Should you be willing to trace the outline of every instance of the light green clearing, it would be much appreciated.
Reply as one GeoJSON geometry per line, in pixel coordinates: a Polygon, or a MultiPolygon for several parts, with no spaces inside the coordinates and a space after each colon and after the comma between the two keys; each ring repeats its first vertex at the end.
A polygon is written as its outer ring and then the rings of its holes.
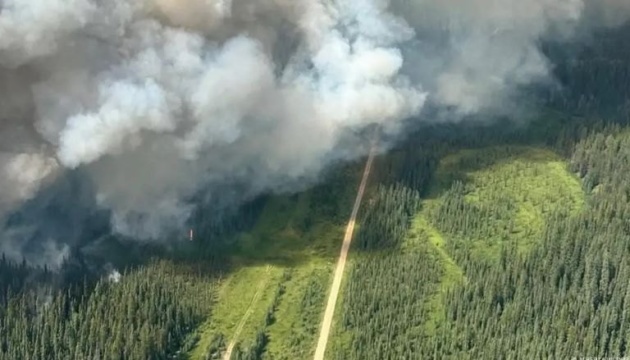
{"type": "Polygon", "coordinates": [[[430,222],[431,214],[439,208],[444,197],[443,193],[455,179],[463,181],[466,189],[465,202],[480,207],[492,207],[498,203],[510,202],[516,210],[513,218],[508,220],[491,218],[486,219],[495,236],[484,239],[467,238],[462,240],[473,244],[472,249],[474,257],[480,261],[492,261],[498,258],[501,242],[508,241],[516,246],[520,254],[527,253],[539,240],[548,217],[555,212],[566,211],[571,216],[577,214],[584,206],[584,194],[577,178],[567,171],[565,162],[550,150],[525,147],[504,147],[478,150],[465,150],[443,158],[436,172],[434,184],[431,190],[432,198],[424,201],[422,210],[413,221],[403,250],[408,251],[418,246],[420,241],[427,241],[442,260],[444,273],[437,292],[427,300],[426,305],[430,315],[425,324],[425,332],[430,336],[445,319],[444,297],[448,290],[466,283],[465,274],[453,259],[446,248],[449,239],[430,222]]]}
{"type": "Polygon", "coordinates": [[[270,306],[275,294],[275,288],[270,284],[277,284],[280,280],[282,273],[281,269],[264,265],[258,265],[241,269],[232,275],[221,285],[217,295],[216,304],[208,321],[205,322],[199,330],[201,338],[197,345],[190,354],[191,359],[202,359],[209,344],[216,335],[223,334],[227,342],[231,341],[238,325],[249,307],[253,306],[254,310],[240,333],[239,339],[252,339],[256,332],[263,323],[266,313],[266,309],[270,306]],[[264,283],[263,291],[256,303],[252,304],[255,292],[264,283]]]}
{"type": "Polygon", "coordinates": [[[494,147],[480,150],[466,150],[447,156],[441,161],[437,171],[435,185],[431,192],[436,200],[434,204],[428,203],[423,212],[429,218],[434,210],[440,205],[441,195],[455,180],[463,181],[466,193],[465,198],[466,202],[478,208],[494,209],[498,212],[508,208],[512,209],[507,216],[494,216],[492,210],[484,222],[491,229],[493,235],[483,239],[464,239],[472,245],[472,252],[479,260],[497,258],[500,251],[500,244],[506,241],[514,243],[520,253],[526,253],[540,238],[547,219],[554,213],[563,212],[573,215],[578,213],[584,206],[584,195],[578,179],[567,171],[565,162],[554,153],[546,149],[525,147],[494,147]]]}
{"type": "Polygon", "coordinates": [[[319,261],[314,261],[294,269],[291,278],[286,285],[286,292],[277,309],[276,316],[278,320],[268,327],[269,343],[265,357],[269,359],[306,359],[313,356],[316,343],[316,336],[319,330],[320,320],[324,308],[332,272],[331,264],[319,261]]]}
{"type": "Polygon", "coordinates": [[[238,270],[230,274],[221,285],[216,297],[216,304],[206,322],[197,330],[201,337],[196,346],[189,354],[189,359],[202,359],[210,343],[216,335],[223,334],[227,342],[231,341],[237,326],[250,305],[254,308],[237,341],[245,348],[254,341],[256,333],[264,328],[264,320],[280,285],[285,271],[290,271],[290,278],[282,284],[285,288],[274,314],[274,321],[265,330],[269,340],[265,357],[271,359],[297,359],[312,356],[335,260],[341,245],[347,219],[360,174],[358,166],[342,169],[342,175],[337,178],[330,191],[325,193],[310,190],[294,196],[273,196],[266,204],[254,228],[250,232],[239,234],[237,238],[238,250],[233,259],[238,270]],[[250,304],[256,290],[260,283],[264,283],[264,293],[256,303],[250,304]],[[321,196],[327,197],[323,202],[321,196]],[[266,271],[268,265],[272,266],[266,271]]]}

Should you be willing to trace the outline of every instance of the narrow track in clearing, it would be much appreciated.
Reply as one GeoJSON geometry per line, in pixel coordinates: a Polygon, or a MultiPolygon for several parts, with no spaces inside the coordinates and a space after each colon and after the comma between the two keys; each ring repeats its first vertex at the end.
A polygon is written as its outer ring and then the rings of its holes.
{"type": "Polygon", "coordinates": [[[343,276],[346,262],[352,239],[357,215],[365,189],[376,151],[376,141],[377,137],[375,134],[371,142],[370,150],[361,181],[349,221],[347,225],[342,245],[340,254],[335,271],[333,280],[324,315],[314,359],[317,360],[323,360],[325,353],[333,318],[335,308],[343,276]]]}
{"type": "MultiPolygon", "coordinates": [[[[241,332],[247,321],[253,312],[254,306],[257,302],[262,294],[268,279],[265,277],[259,284],[249,306],[240,321],[230,342],[227,347],[226,351],[223,355],[222,360],[230,360],[231,355],[239,337],[241,332]]],[[[270,271],[271,266],[266,266],[266,274],[270,271]]]]}

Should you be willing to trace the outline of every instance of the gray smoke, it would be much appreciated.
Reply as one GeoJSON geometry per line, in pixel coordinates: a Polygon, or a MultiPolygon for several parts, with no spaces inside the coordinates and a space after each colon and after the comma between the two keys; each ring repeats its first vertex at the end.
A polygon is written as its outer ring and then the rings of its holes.
{"type": "Polygon", "coordinates": [[[419,40],[403,49],[406,62],[404,71],[416,82],[422,83],[432,100],[463,115],[476,114],[482,112],[511,114],[518,105],[519,91],[523,86],[537,82],[553,82],[550,77],[551,65],[540,49],[541,39],[572,40],[599,27],[619,26],[630,17],[630,3],[626,0],[524,0],[415,0],[394,0],[394,12],[405,16],[418,35],[419,40]]]}
{"type": "MultiPolygon", "coordinates": [[[[202,188],[211,191],[232,183],[245,184],[239,194],[241,200],[269,191],[291,191],[312,183],[330,162],[363,156],[367,147],[350,145],[343,140],[375,123],[392,136],[402,131],[404,119],[418,117],[426,101],[454,109],[460,114],[506,111],[522,86],[549,79],[550,66],[537,45],[546,36],[566,38],[597,26],[618,26],[628,19],[630,7],[624,0],[416,0],[257,0],[2,0],[0,16],[0,124],[1,212],[5,212],[36,195],[38,190],[68,170],[80,169],[95,186],[97,206],[112,211],[111,222],[115,231],[141,239],[156,239],[167,230],[181,227],[193,209],[184,201],[202,188]]],[[[19,254],[20,240],[13,235],[0,241],[0,251],[19,254]]]]}

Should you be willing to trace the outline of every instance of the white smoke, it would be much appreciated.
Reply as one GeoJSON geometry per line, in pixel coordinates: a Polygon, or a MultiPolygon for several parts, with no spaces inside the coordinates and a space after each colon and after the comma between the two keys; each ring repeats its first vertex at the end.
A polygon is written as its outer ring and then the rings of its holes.
{"type": "Polygon", "coordinates": [[[34,153],[21,153],[14,156],[5,164],[4,169],[6,172],[4,179],[8,182],[13,182],[16,186],[12,186],[14,193],[17,199],[27,199],[34,195],[35,191],[39,188],[43,180],[57,170],[57,162],[52,158],[48,158],[40,154],[34,153]]]}
{"type": "Polygon", "coordinates": [[[48,0],[44,1],[2,0],[2,12],[0,18],[0,63],[9,66],[16,66],[38,57],[54,53],[58,47],[58,42],[85,26],[93,15],[96,8],[89,0],[48,0]]]}
{"type": "Polygon", "coordinates": [[[66,126],[59,135],[59,144],[58,155],[61,162],[68,167],[76,167],[82,164],[91,163],[108,154],[119,154],[128,149],[132,149],[141,145],[142,139],[140,134],[142,131],[167,132],[175,130],[176,126],[171,108],[168,103],[167,95],[162,88],[150,80],[146,80],[144,84],[137,85],[129,82],[115,82],[111,84],[103,84],[99,90],[100,108],[94,113],[75,115],[68,118],[66,126]]]}
{"type": "MultiPolygon", "coordinates": [[[[358,0],[177,0],[84,0],[60,1],[4,0],[0,5],[0,64],[5,70],[33,74],[19,77],[28,91],[19,96],[35,110],[16,112],[3,109],[10,104],[0,103],[3,117],[24,117],[42,147],[1,163],[22,198],[27,198],[59,167],[83,169],[95,183],[100,206],[113,210],[112,222],[116,231],[141,238],[157,238],[166,229],[180,227],[192,210],[183,200],[203,187],[234,183],[247,184],[243,198],[267,191],[292,189],[314,180],[327,163],[339,157],[363,156],[365,148],[343,148],[342,137],[376,123],[392,135],[402,131],[402,120],[419,115],[427,98],[465,114],[504,108],[521,86],[549,78],[549,65],[536,44],[544,35],[569,36],[590,16],[599,18],[597,24],[618,25],[626,19],[630,9],[622,0],[591,1],[581,0],[420,0],[416,1],[358,0]]],[[[15,127],[2,125],[2,133],[15,127]]]]}
{"type": "Polygon", "coordinates": [[[409,14],[408,21],[421,33],[429,33],[434,36],[407,48],[407,56],[415,60],[407,62],[411,72],[415,73],[414,80],[423,82],[437,103],[453,108],[458,112],[465,115],[486,111],[494,111],[509,108],[508,103],[515,100],[515,93],[520,86],[549,79],[550,69],[548,62],[538,46],[541,39],[553,31],[556,36],[570,34],[579,25],[585,4],[582,0],[448,0],[442,1],[422,0],[414,1],[396,0],[396,10],[402,14],[409,14]]]}
{"type": "MultiPolygon", "coordinates": [[[[133,9],[125,28],[125,36],[109,40],[110,45],[118,43],[122,58],[84,82],[88,87],[85,92],[99,95],[67,108],[51,101],[36,102],[39,115],[69,110],[63,117],[40,119],[39,129],[59,129],[55,136],[46,135],[57,147],[57,156],[65,167],[89,166],[99,187],[101,203],[114,210],[113,223],[118,231],[134,236],[152,238],[164,229],[185,220],[190,210],[179,199],[196,191],[200,181],[221,182],[236,178],[247,168],[257,183],[252,193],[276,188],[317,173],[325,164],[323,160],[335,147],[342,132],[376,123],[395,129],[399,120],[418,113],[426,95],[399,74],[404,59],[394,45],[411,37],[413,32],[399,18],[378,16],[384,11],[365,1],[332,8],[303,2],[305,13],[296,23],[307,42],[294,55],[284,69],[276,69],[267,40],[239,31],[221,41],[212,40],[212,35],[167,25],[145,13],[150,7],[133,9]],[[350,28],[344,33],[338,29],[342,24],[350,28]]],[[[159,0],[155,5],[172,22],[193,28],[201,24],[185,5],[159,0]]],[[[66,81],[44,82],[38,86],[40,99],[71,99],[75,91],[66,81]]],[[[216,28],[231,12],[217,3],[204,11],[216,28]]],[[[200,2],[190,1],[192,8],[201,6],[200,2]]]]}
{"type": "Polygon", "coordinates": [[[107,278],[109,282],[118,283],[120,280],[122,276],[118,270],[114,269],[107,275],[107,278]]]}

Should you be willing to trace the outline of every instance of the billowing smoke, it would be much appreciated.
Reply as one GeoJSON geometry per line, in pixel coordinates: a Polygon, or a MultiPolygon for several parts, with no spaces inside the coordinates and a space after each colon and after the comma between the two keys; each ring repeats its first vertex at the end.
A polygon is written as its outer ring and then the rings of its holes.
{"type": "Polygon", "coordinates": [[[519,92],[524,86],[537,82],[552,82],[550,75],[553,66],[541,51],[540,44],[543,39],[572,40],[599,27],[618,26],[630,18],[630,2],[623,0],[531,0],[527,1],[511,0],[414,0],[394,0],[393,11],[405,17],[416,31],[417,41],[403,47],[403,52],[406,62],[404,71],[416,82],[420,82],[436,103],[449,108],[462,116],[484,112],[510,114],[519,106],[519,92]]]}
{"type": "MultiPolygon", "coordinates": [[[[596,26],[618,26],[628,19],[630,8],[625,0],[416,0],[192,0],[2,0],[0,6],[0,165],[1,169],[0,210],[4,213],[32,198],[65,173],[78,171],[94,188],[95,207],[111,210],[111,224],[115,232],[141,239],[154,239],[182,225],[193,210],[186,200],[201,190],[226,189],[232,184],[240,185],[236,202],[264,192],[294,190],[312,183],[330,162],[363,156],[367,147],[351,145],[344,140],[374,124],[394,136],[404,130],[403,121],[413,117],[425,122],[420,113],[426,101],[466,114],[509,110],[522,86],[549,79],[550,66],[537,44],[544,37],[568,38],[596,26]]],[[[11,255],[20,254],[25,242],[22,231],[5,231],[0,248],[11,255]]],[[[46,245],[64,242],[49,234],[46,245]]]]}

